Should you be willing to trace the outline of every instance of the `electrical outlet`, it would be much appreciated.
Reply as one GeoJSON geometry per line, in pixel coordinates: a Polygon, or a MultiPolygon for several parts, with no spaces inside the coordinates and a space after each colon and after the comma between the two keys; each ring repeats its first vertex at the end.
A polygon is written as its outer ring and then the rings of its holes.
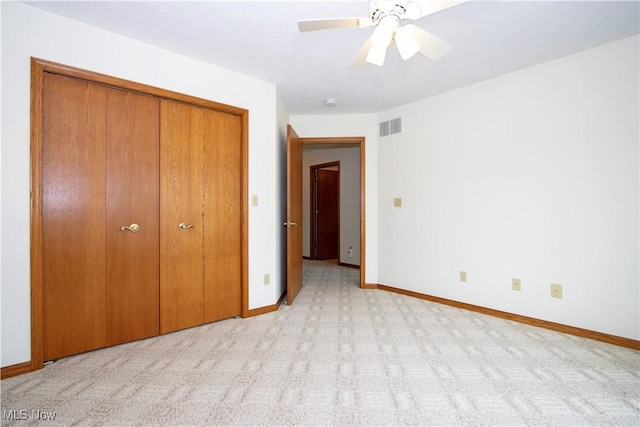
{"type": "Polygon", "coordinates": [[[460,271],[459,275],[460,279],[460,282],[467,282],[467,272],[465,271],[460,271]]]}
{"type": "Polygon", "coordinates": [[[354,257],[353,256],[353,249],[350,245],[348,252],[349,259],[350,258],[354,257]]]}
{"type": "Polygon", "coordinates": [[[269,285],[270,283],[270,274],[266,273],[268,274],[264,274],[264,278],[263,279],[264,285],[269,285]]]}
{"type": "Polygon", "coordinates": [[[552,282],[551,287],[551,297],[555,298],[559,298],[559,299],[563,298],[563,294],[562,285],[560,284],[553,284],[552,282]]]}
{"type": "Polygon", "coordinates": [[[512,278],[512,290],[517,291],[521,291],[521,279],[517,278],[512,278]]]}

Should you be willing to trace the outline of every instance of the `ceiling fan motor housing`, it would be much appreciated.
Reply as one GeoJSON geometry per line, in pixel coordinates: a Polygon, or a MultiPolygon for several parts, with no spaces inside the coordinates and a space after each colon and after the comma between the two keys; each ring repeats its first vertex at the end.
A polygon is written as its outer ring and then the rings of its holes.
{"type": "Polygon", "coordinates": [[[376,25],[385,18],[389,16],[394,16],[398,21],[398,23],[403,20],[406,13],[406,9],[403,5],[398,3],[394,1],[382,1],[372,1],[370,9],[370,15],[372,22],[376,25]]]}

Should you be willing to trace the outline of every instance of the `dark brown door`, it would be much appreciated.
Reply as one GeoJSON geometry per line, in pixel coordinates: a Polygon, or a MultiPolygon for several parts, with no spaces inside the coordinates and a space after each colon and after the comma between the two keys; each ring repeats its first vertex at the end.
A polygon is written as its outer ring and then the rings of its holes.
{"type": "Polygon", "coordinates": [[[287,304],[292,304],[295,298],[301,289],[303,284],[302,279],[302,142],[292,127],[288,124],[287,131],[287,218],[285,225],[287,232],[287,304]]]}
{"type": "Polygon", "coordinates": [[[204,177],[204,224],[204,317],[205,323],[241,315],[242,307],[242,182],[241,178],[242,164],[242,120],[240,116],[209,110],[205,110],[204,177]]]}
{"type": "Polygon", "coordinates": [[[159,116],[159,99],[120,90],[109,89],[108,94],[107,123],[107,213],[106,222],[107,266],[106,270],[107,280],[107,346],[157,335],[159,331],[159,116]]]}
{"type": "Polygon", "coordinates": [[[330,170],[315,168],[314,171],[315,178],[313,203],[314,205],[312,231],[313,238],[312,243],[315,254],[314,258],[319,260],[328,259],[335,259],[339,257],[340,212],[339,197],[340,173],[336,170],[330,170]]]}
{"type": "Polygon", "coordinates": [[[203,324],[204,320],[203,303],[203,224],[202,211],[203,189],[203,163],[204,119],[205,113],[204,109],[173,101],[161,100],[160,152],[160,234],[160,332],[165,333],[203,324]]]}

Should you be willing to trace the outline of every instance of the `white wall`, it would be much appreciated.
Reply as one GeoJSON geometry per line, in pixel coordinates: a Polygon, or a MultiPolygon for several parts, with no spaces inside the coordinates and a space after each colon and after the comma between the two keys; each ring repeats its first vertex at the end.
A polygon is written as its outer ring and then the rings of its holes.
{"type": "Polygon", "coordinates": [[[639,41],[638,36],[523,70],[382,113],[380,120],[404,116],[405,133],[379,139],[378,156],[379,219],[378,283],[633,339],[640,339],[639,250],[639,41]],[[550,283],[563,284],[564,299],[550,298],[550,283]],[[522,292],[511,291],[511,278],[522,278],[522,292]],[[468,284],[459,283],[460,270],[468,271],[468,284]],[[394,197],[403,197],[403,208],[393,208],[394,197]]]}
{"type": "Polygon", "coordinates": [[[277,106],[275,86],[265,83],[55,15],[20,3],[2,2],[2,163],[1,178],[2,182],[1,289],[2,350],[0,365],[6,366],[30,360],[30,324],[29,209],[30,157],[29,152],[30,60],[32,56],[147,84],[244,108],[249,110],[249,194],[260,195],[260,207],[249,210],[249,309],[275,304],[277,276],[268,287],[263,285],[263,273],[282,274],[276,259],[281,243],[274,228],[280,209],[276,185],[278,147],[276,109],[286,114],[285,106],[277,106]]]}
{"type": "Polygon", "coordinates": [[[378,187],[377,176],[378,172],[377,147],[377,114],[345,115],[332,114],[330,115],[291,115],[291,123],[300,137],[348,137],[352,136],[365,137],[365,214],[366,218],[365,251],[365,283],[378,283],[378,235],[377,231],[378,225],[378,187]]]}
{"type": "Polygon", "coordinates": [[[305,148],[303,152],[303,178],[302,182],[303,194],[303,256],[309,257],[311,253],[311,238],[310,167],[314,165],[322,164],[340,161],[340,243],[339,261],[346,264],[359,265],[360,253],[360,150],[356,148],[334,148],[330,149],[318,148],[309,149],[305,148]],[[352,258],[348,255],[349,247],[353,247],[352,258]]]}

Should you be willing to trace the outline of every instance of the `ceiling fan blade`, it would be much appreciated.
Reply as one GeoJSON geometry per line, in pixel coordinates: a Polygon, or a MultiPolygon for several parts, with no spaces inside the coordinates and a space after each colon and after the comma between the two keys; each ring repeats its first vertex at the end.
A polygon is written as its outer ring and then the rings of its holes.
{"type": "Polygon", "coordinates": [[[420,52],[433,61],[437,61],[447,54],[453,48],[450,44],[420,28],[412,24],[408,24],[403,26],[411,33],[420,46],[420,52]]]}
{"type": "Polygon", "coordinates": [[[369,18],[333,18],[329,19],[320,19],[304,20],[298,21],[298,28],[301,32],[322,30],[340,28],[362,28],[374,25],[374,22],[369,18]]]}
{"type": "Polygon", "coordinates": [[[406,7],[406,12],[404,17],[408,19],[415,20],[458,5],[469,1],[471,0],[457,0],[445,1],[423,0],[415,0],[408,3],[406,7]]]}
{"type": "Polygon", "coordinates": [[[357,54],[349,68],[351,70],[362,69],[366,67],[368,63],[367,63],[366,59],[370,50],[372,46],[370,39],[368,39],[357,54]]]}

